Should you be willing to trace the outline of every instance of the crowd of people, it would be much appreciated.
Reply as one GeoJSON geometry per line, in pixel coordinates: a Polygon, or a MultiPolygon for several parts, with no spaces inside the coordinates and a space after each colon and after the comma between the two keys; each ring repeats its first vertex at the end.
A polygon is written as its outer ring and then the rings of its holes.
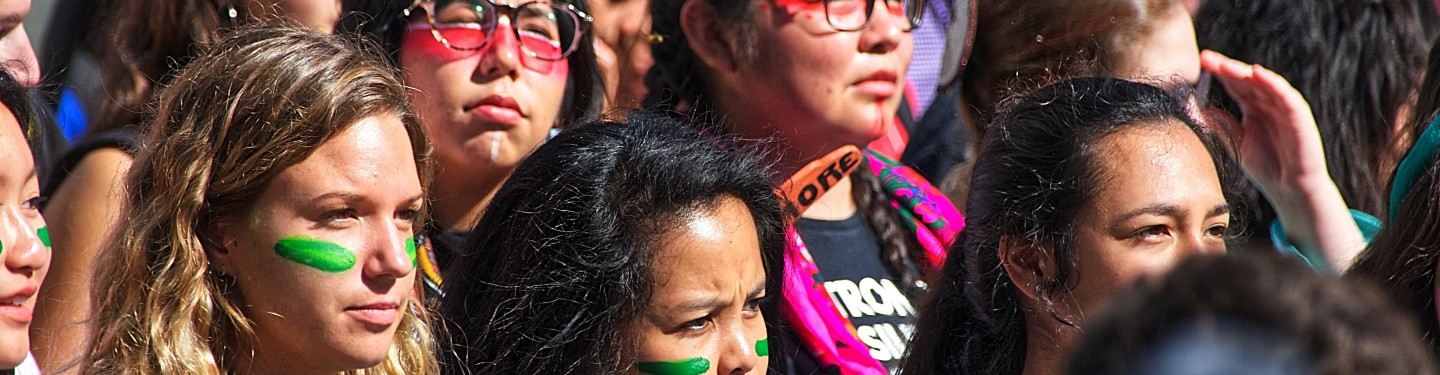
{"type": "Polygon", "coordinates": [[[0,0],[0,374],[1029,374],[1411,374],[1440,372],[1440,33],[1440,2],[1423,0],[213,0],[56,0],[46,52],[38,56],[23,25],[31,0],[0,0]]]}

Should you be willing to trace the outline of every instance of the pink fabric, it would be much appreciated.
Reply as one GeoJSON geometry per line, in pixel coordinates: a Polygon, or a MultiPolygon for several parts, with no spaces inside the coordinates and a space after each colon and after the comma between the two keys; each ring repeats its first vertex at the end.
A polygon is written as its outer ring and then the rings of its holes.
{"type": "MultiPolygon", "coordinates": [[[[837,309],[825,288],[819,269],[797,232],[792,227],[787,229],[787,241],[783,312],[785,318],[795,329],[797,338],[823,368],[836,368],[843,374],[887,374],[886,368],[871,356],[867,346],[859,341],[854,325],[837,309]]],[[[894,207],[915,234],[916,238],[927,255],[921,271],[929,273],[937,272],[942,266],[946,252],[964,226],[963,218],[946,197],[916,172],[872,151],[866,151],[866,161],[870,167],[869,171],[879,177],[883,189],[894,201],[894,207]]]]}

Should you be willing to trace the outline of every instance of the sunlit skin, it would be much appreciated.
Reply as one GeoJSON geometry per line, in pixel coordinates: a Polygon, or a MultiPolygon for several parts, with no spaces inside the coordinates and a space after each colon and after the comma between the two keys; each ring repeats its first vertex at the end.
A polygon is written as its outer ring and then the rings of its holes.
{"type": "MultiPolygon", "coordinates": [[[[733,71],[722,71],[713,97],[739,133],[748,137],[762,138],[779,136],[788,151],[782,168],[794,168],[846,144],[865,145],[882,135],[886,122],[892,121],[899,104],[912,51],[911,36],[905,29],[905,18],[888,11],[882,2],[877,2],[869,26],[859,31],[841,32],[829,26],[820,1],[806,6],[789,0],[779,3],[759,1],[754,18],[755,52],[753,61],[739,61],[733,71]]],[[[857,6],[855,11],[862,11],[864,6],[857,6]]]]}
{"type": "Polygon", "coordinates": [[[33,86],[39,81],[41,74],[35,53],[26,30],[22,22],[26,19],[31,7],[31,0],[0,0],[0,65],[9,71],[15,77],[16,81],[25,86],[33,86]]]}
{"type": "Polygon", "coordinates": [[[0,369],[14,368],[24,360],[29,350],[29,327],[33,314],[37,291],[45,277],[51,253],[47,246],[38,234],[46,225],[39,211],[39,188],[34,165],[26,140],[13,113],[7,108],[0,106],[0,369]]]}
{"type": "Polygon", "coordinates": [[[292,20],[306,27],[319,32],[328,33],[333,32],[334,26],[341,16],[342,0],[245,0],[245,9],[252,13],[252,17],[263,20],[270,20],[282,17],[292,20]]]}
{"type": "MultiPolygon", "coordinates": [[[[635,323],[640,369],[665,369],[657,363],[686,363],[685,368],[698,370],[704,362],[705,374],[766,374],[768,359],[757,352],[756,342],[767,339],[765,319],[759,308],[760,300],[765,297],[766,278],[754,222],[744,204],[736,198],[725,197],[712,206],[677,219],[676,225],[659,236],[662,240],[653,263],[656,285],[649,305],[635,323]]],[[[697,371],[671,371],[670,374],[697,374],[697,371]]]]}
{"type": "Polygon", "coordinates": [[[415,273],[406,245],[416,230],[415,223],[424,200],[408,136],[397,117],[385,115],[363,119],[316,149],[308,159],[286,169],[273,179],[249,211],[218,224],[223,250],[210,249],[210,258],[220,272],[234,278],[244,315],[253,322],[258,341],[253,363],[248,364],[248,373],[331,373],[374,366],[385,359],[395,337],[395,332],[413,290],[415,273]],[[352,266],[335,268],[304,263],[299,258],[283,256],[276,245],[284,239],[299,237],[337,244],[355,255],[352,266]]]}
{"type": "MultiPolygon", "coordinates": [[[[447,48],[436,40],[427,25],[408,29],[400,48],[400,63],[404,70],[406,83],[416,88],[412,93],[412,100],[434,148],[437,162],[437,176],[432,190],[437,224],[452,230],[463,230],[477,218],[485,203],[522,158],[543,142],[559,118],[569,72],[568,60],[546,61],[528,56],[521,50],[508,17],[500,17],[499,26],[484,48],[473,51],[461,51],[447,48]]],[[[424,25],[425,17],[411,20],[411,26],[424,25]]],[[[454,42],[480,44],[475,39],[454,42]]]]}
{"type": "Polygon", "coordinates": [[[1193,84],[1198,81],[1200,73],[1200,54],[1191,17],[1182,4],[1176,3],[1168,11],[1156,17],[1156,22],[1150,25],[1151,29],[1139,39],[1137,45],[1125,47],[1133,49],[1134,53],[1124,70],[1126,75],[1145,77],[1176,78],[1186,83],[1193,84]]]}
{"type": "MultiPolygon", "coordinates": [[[[1076,211],[1074,249],[1077,259],[1068,288],[1051,294],[1058,315],[1083,329],[1086,318],[1102,311],[1112,296],[1143,278],[1163,273],[1191,255],[1224,252],[1229,213],[1211,157],[1197,136],[1183,124],[1170,119],[1164,127],[1129,127],[1104,137],[1095,144],[1095,165],[1100,176],[1095,192],[1076,211]]],[[[1036,273],[1054,276],[1054,260],[1041,260],[1054,255],[1032,252],[1030,257],[1002,257],[1006,271],[1023,295],[1022,305],[1026,306],[1027,349],[1024,374],[1056,374],[1078,331],[1058,321],[1044,310],[1034,291],[1037,281],[1032,278],[1036,273]]]]}
{"type": "MultiPolygon", "coordinates": [[[[681,21],[691,45],[704,65],[702,71],[709,83],[709,97],[737,134],[750,139],[776,139],[777,170],[784,176],[844,145],[865,146],[881,136],[888,124],[892,123],[904,89],[905,75],[913,49],[905,18],[890,11],[883,1],[874,3],[874,13],[868,25],[857,31],[841,32],[830,26],[823,7],[790,0],[759,0],[753,17],[754,55],[739,54],[732,22],[717,18],[704,2],[688,2],[682,10],[681,21]]],[[[849,178],[844,178],[804,213],[804,217],[825,220],[839,220],[850,217],[856,211],[849,178]]]]}

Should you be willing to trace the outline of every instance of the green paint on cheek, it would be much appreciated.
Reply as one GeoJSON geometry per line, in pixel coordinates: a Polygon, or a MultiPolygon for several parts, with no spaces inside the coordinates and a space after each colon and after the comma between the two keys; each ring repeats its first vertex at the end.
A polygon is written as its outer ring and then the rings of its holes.
{"type": "Polygon", "coordinates": [[[655,375],[698,375],[703,374],[710,369],[710,363],[708,359],[702,358],[694,358],[686,360],[673,362],[642,362],[637,365],[639,372],[655,375]]]}
{"type": "Polygon", "coordinates": [[[286,259],[326,272],[336,273],[348,270],[356,264],[356,257],[353,252],[338,244],[319,239],[300,237],[289,237],[279,240],[275,245],[276,253],[286,259]]]}
{"type": "Polygon", "coordinates": [[[762,339],[757,341],[755,345],[755,351],[758,356],[768,356],[769,353],[768,338],[766,339],[762,339]]]}
{"type": "Polygon", "coordinates": [[[407,254],[412,263],[414,267],[417,263],[417,250],[414,236],[406,240],[405,249],[407,254]]]}
{"type": "Polygon", "coordinates": [[[40,240],[45,247],[51,247],[51,241],[50,236],[48,231],[48,227],[42,227],[37,230],[37,235],[40,240]]]}

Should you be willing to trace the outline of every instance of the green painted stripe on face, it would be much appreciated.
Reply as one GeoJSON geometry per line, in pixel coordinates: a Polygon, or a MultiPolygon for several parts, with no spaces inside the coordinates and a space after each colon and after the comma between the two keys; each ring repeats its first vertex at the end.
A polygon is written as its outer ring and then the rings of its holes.
{"type": "Polygon", "coordinates": [[[356,264],[356,256],[352,251],[338,244],[323,240],[303,237],[288,237],[278,241],[275,245],[276,253],[284,258],[325,272],[336,273],[348,270],[356,264]]]}
{"type": "Polygon", "coordinates": [[[417,265],[417,251],[415,237],[410,237],[412,238],[407,239],[405,246],[406,253],[411,261],[413,266],[417,265]]]}
{"type": "Polygon", "coordinates": [[[48,227],[42,227],[37,230],[37,236],[45,247],[51,247],[51,241],[50,236],[48,231],[48,227]]]}
{"type": "Polygon", "coordinates": [[[758,356],[768,356],[769,353],[768,338],[757,341],[755,345],[755,351],[758,356]]]}
{"type": "Polygon", "coordinates": [[[637,368],[640,372],[655,375],[702,375],[710,369],[710,363],[708,359],[702,358],[692,358],[687,360],[671,362],[642,362],[637,364],[637,368]]]}

